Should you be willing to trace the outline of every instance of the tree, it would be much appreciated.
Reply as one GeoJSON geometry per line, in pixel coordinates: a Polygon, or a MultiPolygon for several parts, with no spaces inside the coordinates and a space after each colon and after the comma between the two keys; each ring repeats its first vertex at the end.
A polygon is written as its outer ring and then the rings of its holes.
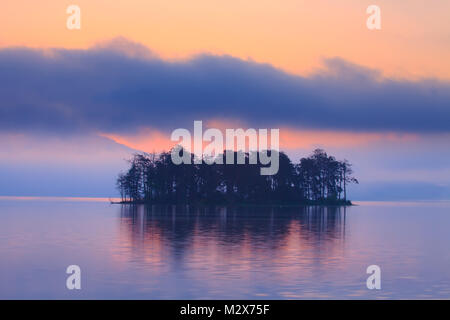
{"type": "Polygon", "coordinates": [[[350,164],[348,160],[344,159],[340,164],[341,169],[343,186],[344,196],[344,200],[347,200],[347,193],[346,188],[347,184],[352,183],[354,183],[359,184],[358,180],[352,176],[353,172],[352,168],[352,164],[350,164]]]}
{"type": "MultiPolygon", "coordinates": [[[[293,164],[285,153],[279,152],[279,169],[277,174],[270,176],[261,175],[260,170],[262,166],[259,161],[255,164],[250,164],[250,159],[255,156],[259,160],[259,154],[245,153],[241,151],[231,152],[234,157],[234,164],[223,165],[212,162],[204,162],[196,163],[194,154],[187,153],[187,158],[191,160],[191,164],[173,164],[171,157],[171,152],[164,152],[158,155],[152,154],[135,154],[129,162],[130,166],[127,172],[119,174],[116,184],[123,202],[182,203],[318,203],[339,203],[339,201],[347,202],[347,184],[359,182],[353,176],[352,166],[347,160],[338,161],[321,149],[316,149],[309,157],[301,158],[298,164],[293,164]],[[245,161],[242,165],[236,163],[238,156],[242,156],[245,161]],[[343,199],[340,197],[343,191],[343,199]]],[[[225,152],[217,156],[222,158],[225,164],[225,152]]],[[[188,152],[180,147],[180,152],[188,152]]],[[[279,151],[269,150],[270,153],[279,151]]]]}

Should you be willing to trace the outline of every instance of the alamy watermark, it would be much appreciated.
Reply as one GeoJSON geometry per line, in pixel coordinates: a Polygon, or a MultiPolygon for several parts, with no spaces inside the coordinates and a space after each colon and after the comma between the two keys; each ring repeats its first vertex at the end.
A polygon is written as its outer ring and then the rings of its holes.
{"type": "Polygon", "coordinates": [[[234,164],[235,160],[235,151],[237,151],[236,164],[245,164],[246,160],[245,151],[249,152],[248,160],[249,164],[257,164],[258,160],[261,165],[266,166],[260,168],[260,175],[275,175],[279,169],[279,129],[270,129],[270,135],[268,133],[268,129],[257,129],[249,128],[245,130],[241,128],[237,129],[225,129],[225,140],[221,129],[209,128],[203,132],[203,126],[202,121],[194,121],[194,133],[192,138],[191,132],[187,129],[181,128],[174,130],[171,135],[171,141],[177,141],[184,149],[176,148],[172,149],[171,158],[174,164],[200,164],[204,162],[208,164],[223,164],[225,157],[225,164],[234,164]],[[194,160],[191,160],[191,154],[195,154],[194,160]],[[268,145],[269,135],[270,137],[270,148],[268,145]],[[204,142],[209,143],[204,147],[204,142]]]}
{"type": "Polygon", "coordinates": [[[366,279],[366,285],[369,290],[371,290],[375,289],[380,290],[381,288],[381,268],[377,265],[371,265],[367,267],[366,272],[366,273],[371,275],[366,279]]]}
{"type": "Polygon", "coordinates": [[[379,6],[375,5],[371,5],[367,7],[366,12],[366,13],[371,15],[367,18],[366,25],[369,30],[381,30],[381,10],[379,6]]]}
{"type": "Polygon", "coordinates": [[[79,290],[81,289],[81,268],[77,265],[69,265],[66,270],[66,273],[70,275],[68,277],[66,280],[66,285],[67,289],[72,290],[76,289],[79,290]]]}
{"type": "Polygon", "coordinates": [[[66,10],[66,13],[70,15],[67,19],[66,21],[66,25],[67,29],[72,30],[77,30],[81,29],[81,10],[79,6],[77,5],[69,5],[66,10]]]}

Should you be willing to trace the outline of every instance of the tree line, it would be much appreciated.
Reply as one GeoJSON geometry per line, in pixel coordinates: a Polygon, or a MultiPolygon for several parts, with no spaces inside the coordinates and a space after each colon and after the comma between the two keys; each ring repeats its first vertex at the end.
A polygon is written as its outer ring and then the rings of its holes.
{"type": "MultiPolygon", "coordinates": [[[[120,173],[117,180],[117,187],[120,193],[122,202],[145,203],[196,204],[202,203],[223,204],[243,203],[266,204],[351,204],[347,199],[347,186],[351,183],[359,183],[353,176],[352,166],[347,160],[339,161],[321,149],[316,149],[309,157],[303,158],[297,163],[293,163],[285,153],[279,151],[279,169],[277,174],[269,176],[260,175],[261,164],[258,158],[257,164],[249,164],[250,153],[243,153],[246,160],[244,164],[222,164],[202,162],[198,164],[194,161],[195,155],[190,154],[192,164],[183,164],[175,165],[172,161],[170,152],[164,152],[160,154],[149,154],[143,153],[135,154],[129,162],[130,166],[127,172],[120,173]]],[[[234,153],[235,160],[238,158],[240,151],[234,153]]]]}

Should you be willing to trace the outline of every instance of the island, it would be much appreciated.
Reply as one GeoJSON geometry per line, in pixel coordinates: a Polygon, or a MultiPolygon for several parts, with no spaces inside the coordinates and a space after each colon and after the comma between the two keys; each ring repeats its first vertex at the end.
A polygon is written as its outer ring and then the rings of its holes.
{"type": "MultiPolygon", "coordinates": [[[[310,156],[300,159],[298,163],[293,163],[284,152],[279,152],[279,165],[278,172],[273,175],[260,175],[260,168],[264,166],[260,162],[252,165],[249,160],[255,154],[232,151],[235,158],[244,157],[245,163],[226,164],[225,160],[220,164],[214,162],[195,159],[195,154],[189,154],[193,161],[189,164],[174,164],[171,158],[171,151],[158,154],[136,153],[129,162],[130,165],[128,171],[120,173],[117,179],[117,187],[120,193],[122,204],[197,204],[238,205],[245,204],[260,205],[352,205],[351,201],[347,199],[347,186],[351,183],[359,183],[353,175],[352,165],[347,160],[339,161],[321,149],[315,149],[310,156]]],[[[224,157],[225,152],[217,157],[224,157]]]]}

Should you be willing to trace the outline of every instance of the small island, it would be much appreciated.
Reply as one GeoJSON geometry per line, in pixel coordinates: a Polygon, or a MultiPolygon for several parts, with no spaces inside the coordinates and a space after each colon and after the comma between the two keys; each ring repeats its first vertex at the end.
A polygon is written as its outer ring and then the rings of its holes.
{"type": "MultiPolygon", "coordinates": [[[[141,153],[135,154],[129,162],[130,166],[127,172],[118,174],[117,187],[122,197],[119,203],[142,204],[193,204],[241,205],[245,204],[258,205],[352,205],[347,198],[347,186],[351,183],[358,183],[357,179],[352,176],[352,166],[347,160],[339,161],[321,149],[316,149],[309,157],[303,158],[297,163],[292,163],[288,156],[283,152],[279,152],[279,171],[274,175],[260,175],[261,163],[251,164],[247,160],[244,164],[222,164],[191,161],[192,164],[174,164],[171,158],[171,152],[164,152],[158,155],[154,154],[141,153]]],[[[252,153],[240,153],[248,160],[252,153]]],[[[240,152],[234,152],[234,157],[238,157],[240,152]]],[[[188,155],[195,160],[195,154],[188,155]]]]}

